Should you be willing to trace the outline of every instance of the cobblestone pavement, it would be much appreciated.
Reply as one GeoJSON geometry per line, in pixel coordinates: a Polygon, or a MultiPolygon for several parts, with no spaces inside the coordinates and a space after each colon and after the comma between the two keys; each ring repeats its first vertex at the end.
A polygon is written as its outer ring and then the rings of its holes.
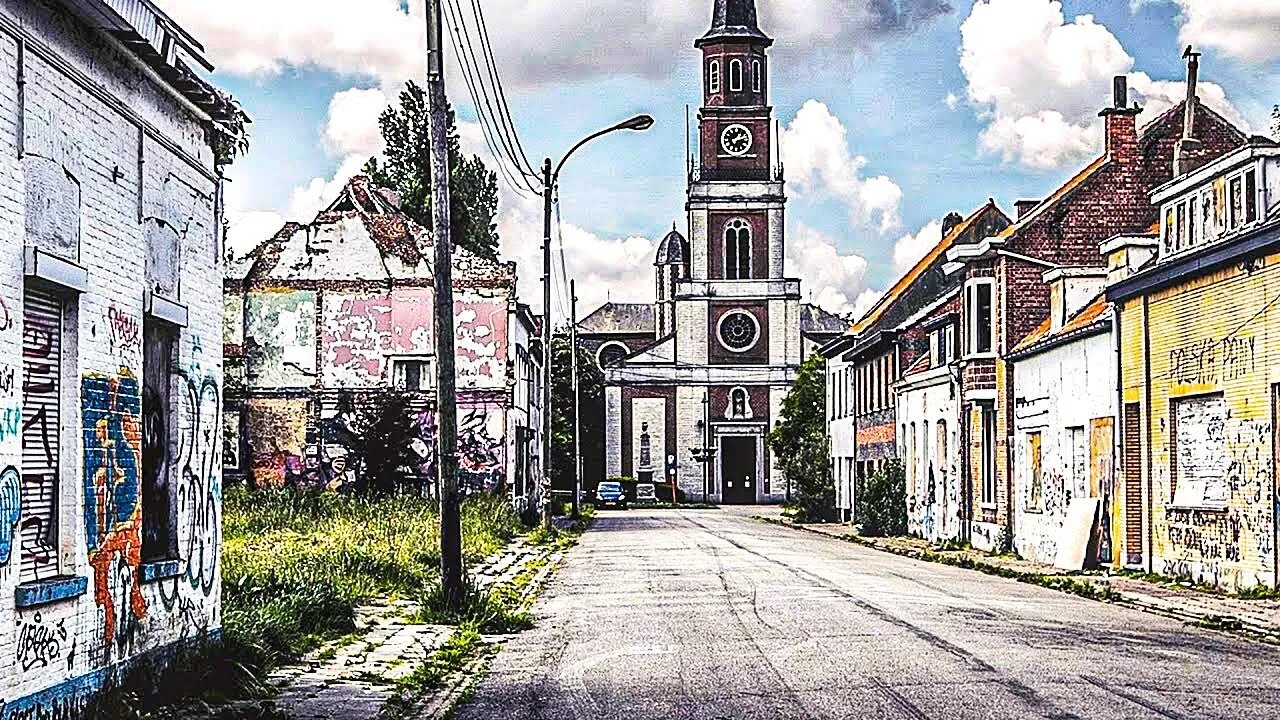
{"type": "Polygon", "coordinates": [[[535,608],[538,627],[511,639],[493,661],[472,702],[461,708],[459,720],[787,720],[804,718],[916,720],[1133,719],[1163,718],[1197,720],[1280,717],[1280,648],[1144,612],[947,565],[923,562],[721,511],[644,511],[602,514],[577,548],[569,552],[535,608]]]}

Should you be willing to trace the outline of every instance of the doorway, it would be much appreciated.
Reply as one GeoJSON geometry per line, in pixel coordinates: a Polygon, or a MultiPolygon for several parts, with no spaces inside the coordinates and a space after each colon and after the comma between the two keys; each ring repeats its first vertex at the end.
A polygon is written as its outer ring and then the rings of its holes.
{"type": "Polygon", "coordinates": [[[759,440],[753,436],[723,436],[721,440],[720,456],[721,460],[721,480],[723,491],[723,503],[727,505],[747,505],[756,503],[757,493],[758,446],[759,440]]]}

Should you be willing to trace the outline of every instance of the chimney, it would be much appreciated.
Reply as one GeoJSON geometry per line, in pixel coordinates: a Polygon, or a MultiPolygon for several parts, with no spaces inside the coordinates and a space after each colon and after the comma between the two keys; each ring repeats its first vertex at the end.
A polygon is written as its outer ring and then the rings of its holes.
{"type": "Polygon", "coordinates": [[[1043,273],[1042,280],[1049,285],[1050,293],[1051,332],[1056,332],[1062,328],[1068,320],[1084,309],[1105,288],[1106,270],[1099,268],[1073,267],[1059,267],[1043,273]]]}
{"type": "Polygon", "coordinates": [[[1124,280],[1140,271],[1152,261],[1159,249],[1159,241],[1158,234],[1146,235],[1120,235],[1112,237],[1100,245],[1100,252],[1107,263],[1106,284],[1109,286],[1124,280]]]}
{"type": "Polygon", "coordinates": [[[1111,106],[1101,111],[1100,115],[1105,119],[1106,150],[1111,159],[1136,159],[1137,143],[1136,117],[1142,110],[1135,103],[1132,107],[1128,106],[1128,89],[1127,76],[1120,75],[1113,78],[1113,97],[1111,106]]]}
{"type": "Polygon", "coordinates": [[[942,226],[942,237],[945,238],[957,227],[964,222],[964,218],[959,213],[951,212],[944,218],[942,226]]]}
{"type": "Polygon", "coordinates": [[[1192,46],[1188,46],[1182,57],[1187,60],[1187,92],[1184,109],[1183,133],[1181,139],[1176,143],[1174,153],[1174,177],[1180,177],[1196,170],[1206,162],[1201,141],[1195,137],[1195,120],[1199,103],[1197,92],[1199,71],[1201,53],[1194,52],[1192,46]]]}
{"type": "Polygon", "coordinates": [[[1015,204],[1017,219],[1021,219],[1028,213],[1040,204],[1040,200],[1023,199],[1015,202],[1015,204]]]}

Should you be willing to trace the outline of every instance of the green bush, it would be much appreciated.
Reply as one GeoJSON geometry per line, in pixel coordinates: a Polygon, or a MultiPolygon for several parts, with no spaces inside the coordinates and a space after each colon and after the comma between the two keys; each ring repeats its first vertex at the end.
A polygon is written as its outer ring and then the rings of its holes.
{"type": "Polygon", "coordinates": [[[865,481],[862,494],[857,504],[857,522],[862,525],[861,533],[868,537],[898,536],[906,534],[907,524],[905,472],[901,463],[895,460],[889,462],[885,468],[865,481]]]}

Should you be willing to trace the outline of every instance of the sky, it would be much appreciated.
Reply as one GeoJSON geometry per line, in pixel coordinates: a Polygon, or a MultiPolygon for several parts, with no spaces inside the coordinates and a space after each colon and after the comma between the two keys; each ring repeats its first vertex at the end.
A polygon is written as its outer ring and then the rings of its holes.
{"type": "MultiPolygon", "coordinates": [[[[1272,108],[1280,96],[1280,0],[758,0],[762,28],[773,37],[771,90],[787,175],[787,274],[802,279],[806,298],[835,313],[858,316],[940,239],[940,220],[953,210],[966,215],[992,197],[1011,215],[1014,200],[1044,197],[1102,151],[1099,111],[1109,102],[1113,75],[1128,75],[1132,98],[1146,109],[1140,124],[1185,96],[1183,49],[1190,43],[1203,53],[1200,98],[1250,133],[1268,133],[1272,108]]],[[[558,159],[578,138],[643,111],[658,120],[650,132],[611,134],[576,153],[561,176],[559,233],[567,275],[577,279],[581,315],[606,302],[651,302],[656,244],[674,223],[684,229],[686,107],[695,115],[700,97],[699,55],[692,42],[709,28],[712,0],[472,0],[482,8],[521,143],[535,167],[545,155],[558,159]]],[[[253,119],[250,153],[232,166],[227,199],[233,249],[243,253],[271,235],[287,220],[309,221],[382,146],[376,119],[407,81],[424,77],[422,0],[155,0],[203,44],[217,69],[209,78],[236,98],[253,119]]],[[[541,200],[502,184],[498,224],[504,259],[517,262],[522,299],[540,310],[541,200]]],[[[445,76],[465,149],[493,163],[457,63],[451,59],[445,76]]]]}

